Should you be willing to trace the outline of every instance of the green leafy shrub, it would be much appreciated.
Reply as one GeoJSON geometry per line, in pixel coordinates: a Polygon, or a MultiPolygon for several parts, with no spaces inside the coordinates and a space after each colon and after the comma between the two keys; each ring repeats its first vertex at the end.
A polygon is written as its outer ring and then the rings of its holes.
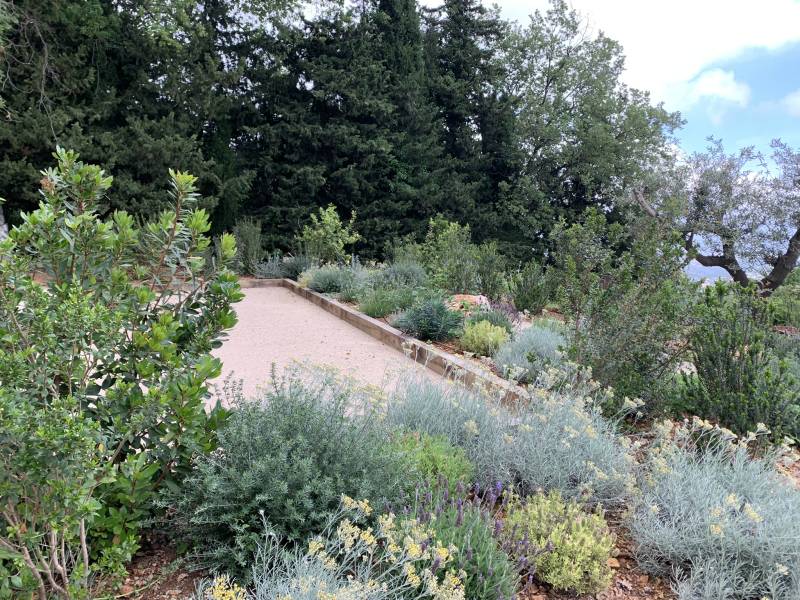
{"type": "Polygon", "coordinates": [[[407,463],[413,466],[423,480],[433,483],[444,479],[453,490],[457,484],[467,485],[473,480],[474,468],[467,458],[463,449],[449,443],[446,438],[439,436],[431,436],[424,433],[410,432],[394,437],[392,444],[397,450],[405,455],[407,463]]]}
{"type": "Polygon", "coordinates": [[[508,286],[506,272],[506,259],[498,251],[496,242],[488,242],[475,247],[474,253],[476,265],[477,289],[480,293],[493,300],[499,299],[506,293],[508,286]]]}
{"type": "Polygon", "coordinates": [[[455,566],[466,575],[463,579],[464,597],[497,600],[512,598],[517,590],[519,575],[516,567],[510,558],[499,546],[493,534],[500,525],[491,515],[497,493],[494,486],[486,493],[469,499],[462,485],[452,494],[443,492],[440,488],[422,484],[415,495],[416,499],[411,515],[435,532],[435,539],[445,547],[455,549],[455,566]]]}
{"type": "MultiPolygon", "coordinates": [[[[752,459],[745,439],[734,443],[730,435],[703,422],[678,429],[673,438],[665,436],[673,427],[667,422],[660,440],[651,446],[647,460],[647,473],[643,480],[641,497],[634,509],[630,528],[638,561],[649,572],[666,576],[677,573],[679,597],[683,599],[706,598],[726,598],[737,600],[768,597],[777,600],[800,598],[800,522],[797,518],[800,508],[800,493],[786,478],[775,471],[776,457],[772,451],[760,459],[752,459]]],[[[759,441],[751,439],[751,446],[759,441]]]]}
{"type": "Polygon", "coordinates": [[[283,260],[283,267],[285,271],[285,277],[297,281],[302,273],[316,266],[317,263],[315,259],[308,255],[303,253],[285,256],[283,260]]]}
{"type": "MultiPolygon", "coordinates": [[[[556,228],[552,235],[555,247],[554,260],[560,276],[558,291],[559,304],[566,315],[571,329],[569,355],[576,363],[592,367],[592,376],[603,385],[613,387],[620,402],[626,397],[657,399],[685,355],[685,345],[675,342],[685,335],[697,286],[689,281],[683,273],[685,250],[683,240],[672,234],[666,237],[655,223],[634,224],[627,228],[618,223],[608,223],[604,214],[594,208],[584,212],[582,222],[556,228]]],[[[607,408],[612,411],[619,409],[618,404],[607,408]]]]}
{"type": "Polygon", "coordinates": [[[458,384],[440,385],[419,377],[409,377],[398,382],[388,407],[387,419],[398,426],[436,436],[443,436],[452,444],[462,447],[475,469],[475,480],[483,486],[491,486],[499,482],[517,487],[522,494],[538,490],[559,490],[566,497],[601,503],[607,506],[618,506],[624,503],[633,486],[632,459],[624,438],[618,435],[614,424],[603,417],[598,403],[590,399],[594,389],[576,378],[565,381],[560,389],[533,389],[529,400],[512,407],[497,403],[480,390],[469,390],[458,384]]]}
{"type": "Polygon", "coordinates": [[[553,300],[555,292],[554,278],[552,270],[547,270],[537,262],[533,261],[523,266],[517,273],[512,276],[510,284],[510,290],[512,299],[516,308],[521,311],[527,311],[531,314],[538,314],[553,300]]]}
{"type": "MultiPolygon", "coordinates": [[[[5,396],[24,404],[16,435],[19,440],[26,434],[40,447],[19,450],[29,463],[11,465],[0,474],[6,484],[31,477],[55,477],[59,460],[66,476],[50,491],[64,500],[66,512],[78,510],[70,502],[83,505],[86,549],[74,547],[74,521],[65,515],[65,530],[46,530],[59,522],[47,513],[53,506],[17,496],[10,487],[0,491],[0,504],[12,509],[23,501],[28,534],[39,541],[51,534],[62,537],[63,552],[80,557],[82,582],[86,583],[86,552],[93,572],[99,569],[116,575],[138,546],[140,525],[151,515],[153,497],[160,485],[176,486],[188,471],[195,454],[211,451],[215,444],[214,430],[225,413],[219,409],[206,414],[206,382],[220,373],[220,363],[209,354],[236,320],[231,304],[242,298],[236,276],[227,269],[237,251],[233,235],[220,236],[218,261],[206,262],[208,215],[197,207],[194,176],[171,172],[171,208],[139,229],[129,214],[116,211],[108,221],[98,217],[99,206],[113,181],[98,167],[80,162],[76,153],[57,149],[57,167],[43,172],[41,207],[23,218],[0,245],[0,378],[5,396]],[[36,422],[51,423],[63,419],[64,436],[87,433],[104,470],[83,462],[86,446],[78,440],[66,440],[62,450],[46,453],[44,436],[56,435],[53,427],[40,431],[36,422]],[[74,447],[76,463],[58,453],[74,447]],[[85,476],[65,477],[79,470],[85,464],[85,476]],[[33,277],[45,273],[43,284],[33,277]],[[97,430],[104,434],[100,444],[96,438],[97,430]],[[69,401],[69,415],[61,409],[69,401]]],[[[37,582],[38,596],[60,595],[69,578],[61,572],[56,581],[37,582]]],[[[0,536],[9,532],[6,516],[0,516],[0,536]]],[[[72,597],[88,594],[86,589],[71,592],[72,597]]]]}
{"type": "Polygon", "coordinates": [[[512,335],[514,331],[514,327],[508,315],[500,310],[487,309],[485,310],[480,310],[469,315],[465,322],[465,326],[482,321],[486,321],[494,325],[502,328],[510,335],[512,335]]]}
{"type": "Polygon", "coordinates": [[[477,245],[471,241],[470,227],[461,225],[439,216],[430,220],[427,234],[422,244],[407,243],[394,249],[395,264],[421,264],[427,273],[427,279],[432,287],[452,293],[482,293],[493,299],[499,299],[507,288],[505,268],[505,259],[499,252],[495,242],[477,245]]]}
{"type": "Polygon", "coordinates": [[[509,339],[509,334],[503,327],[494,325],[486,320],[481,320],[471,323],[467,323],[464,327],[460,342],[463,350],[483,356],[492,356],[500,346],[509,339]]]}
{"type": "MultiPolygon", "coordinates": [[[[4,559],[5,571],[0,585],[5,597],[22,597],[35,591],[44,598],[46,590],[60,598],[80,596],[100,569],[98,563],[89,563],[90,542],[87,533],[98,510],[98,500],[93,496],[97,483],[112,475],[111,465],[104,464],[103,437],[98,424],[87,417],[74,399],[55,399],[47,406],[40,406],[2,390],[0,396],[0,496],[3,502],[0,520],[0,559],[4,559]]],[[[108,566],[115,569],[120,566],[118,561],[109,561],[108,566]]]]}
{"type": "Polygon", "coordinates": [[[175,526],[181,538],[192,544],[196,564],[224,572],[245,576],[249,569],[266,521],[269,530],[288,541],[297,543],[322,530],[327,520],[336,511],[341,494],[370,499],[374,502],[401,497],[412,482],[407,482],[404,458],[385,443],[390,434],[371,406],[372,398],[332,373],[317,371],[306,373],[290,371],[255,400],[234,399],[235,408],[226,424],[219,431],[219,449],[212,454],[198,457],[193,471],[180,490],[170,493],[168,500],[174,507],[175,526]]]}
{"type": "Polygon", "coordinates": [[[350,268],[327,265],[317,269],[313,269],[310,273],[310,277],[306,287],[312,290],[320,293],[337,294],[348,287],[353,281],[355,276],[353,272],[350,268]]]}
{"type": "Polygon", "coordinates": [[[261,222],[250,218],[246,218],[237,222],[233,229],[233,233],[236,240],[237,250],[237,263],[242,274],[249,275],[257,275],[260,266],[265,255],[263,244],[261,222]]]}
{"type": "Polygon", "coordinates": [[[325,208],[320,208],[311,215],[309,224],[305,225],[297,240],[304,253],[324,263],[340,263],[347,262],[350,257],[345,248],[360,240],[360,235],[354,229],[355,213],[351,214],[351,219],[347,224],[343,224],[334,206],[332,204],[325,208]]]}
{"type": "Polygon", "coordinates": [[[415,292],[410,288],[375,288],[364,293],[358,305],[359,310],[371,317],[378,318],[386,316],[408,308],[415,302],[415,292]]]}
{"type": "Polygon", "coordinates": [[[701,417],[715,421],[741,434],[756,430],[758,423],[764,423],[771,429],[776,440],[781,441],[785,435],[798,436],[800,432],[800,413],[797,408],[800,404],[800,383],[790,374],[791,365],[778,357],[770,346],[769,316],[766,304],[751,292],[741,290],[736,287],[720,283],[713,287],[707,288],[702,303],[698,306],[697,323],[690,336],[691,351],[696,373],[684,377],[682,407],[701,417]]]}
{"type": "Polygon", "coordinates": [[[441,299],[434,298],[421,301],[404,312],[394,321],[393,325],[408,334],[422,340],[440,341],[450,339],[456,336],[461,326],[463,317],[461,313],[449,309],[441,299]]]}
{"type": "Polygon", "coordinates": [[[535,494],[523,500],[515,498],[507,504],[501,538],[505,547],[524,564],[528,565],[532,574],[557,589],[594,594],[605,590],[611,582],[612,572],[608,564],[614,544],[614,539],[601,513],[585,513],[577,502],[565,502],[557,491],[546,494],[535,494]]]}
{"type": "Polygon", "coordinates": [[[535,322],[529,327],[518,332],[516,337],[503,343],[494,355],[494,364],[504,377],[524,383],[534,382],[539,373],[551,366],[559,366],[562,361],[563,349],[567,346],[567,341],[563,333],[563,326],[555,321],[540,321],[535,322]]]}

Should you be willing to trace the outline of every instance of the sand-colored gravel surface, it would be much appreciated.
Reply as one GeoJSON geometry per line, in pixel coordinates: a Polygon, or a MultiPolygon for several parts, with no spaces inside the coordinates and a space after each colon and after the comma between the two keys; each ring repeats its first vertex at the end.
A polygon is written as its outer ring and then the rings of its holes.
{"type": "Polygon", "coordinates": [[[432,372],[418,365],[414,361],[284,288],[276,287],[244,289],[245,298],[234,306],[239,320],[222,347],[213,352],[223,363],[222,375],[216,384],[230,374],[236,379],[242,379],[244,395],[249,396],[269,380],[272,364],[280,371],[294,362],[331,366],[368,384],[389,387],[399,374],[413,368],[436,378],[432,372]]]}

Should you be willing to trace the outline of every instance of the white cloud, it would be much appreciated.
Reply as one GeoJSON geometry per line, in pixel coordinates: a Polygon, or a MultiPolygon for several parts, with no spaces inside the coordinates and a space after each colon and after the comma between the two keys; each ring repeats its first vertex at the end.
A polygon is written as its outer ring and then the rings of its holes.
{"type": "Polygon", "coordinates": [[[800,89],[798,89],[784,97],[781,102],[783,106],[788,113],[793,116],[800,117],[800,89]]]}
{"type": "MultiPolygon", "coordinates": [[[[571,0],[571,4],[585,17],[593,28],[601,30],[621,43],[627,58],[625,80],[629,85],[651,91],[654,99],[666,101],[668,108],[676,109],[683,96],[674,92],[676,87],[683,91],[714,62],[736,56],[748,49],[776,49],[788,43],[800,41],[800,0],[770,0],[766,2],[755,2],[751,0],[676,0],[658,3],[639,0],[571,0]]],[[[533,10],[547,8],[548,0],[496,0],[505,16],[523,22],[533,10]]],[[[735,84],[722,89],[726,93],[740,98],[741,91],[735,84]]]]}
{"type": "Polygon", "coordinates": [[[711,99],[731,103],[742,107],[747,106],[750,96],[750,89],[747,84],[737,81],[733,72],[720,69],[712,69],[703,72],[686,85],[683,90],[677,89],[678,94],[669,94],[676,96],[681,108],[688,109],[704,100],[711,99]]]}

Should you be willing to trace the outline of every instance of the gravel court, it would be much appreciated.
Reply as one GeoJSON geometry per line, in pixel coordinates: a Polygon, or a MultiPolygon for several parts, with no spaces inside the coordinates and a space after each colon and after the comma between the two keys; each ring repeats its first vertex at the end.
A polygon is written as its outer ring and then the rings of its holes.
{"type": "Polygon", "coordinates": [[[414,370],[438,380],[439,376],[404,355],[286,289],[278,286],[244,289],[245,298],[234,306],[239,319],[222,346],[212,352],[223,364],[221,376],[210,383],[220,385],[227,377],[241,381],[244,396],[251,397],[270,380],[273,364],[278,374],[294,363],[306,363],[333,368],[363,383],[389,389],[401,374],[414,370]]]}

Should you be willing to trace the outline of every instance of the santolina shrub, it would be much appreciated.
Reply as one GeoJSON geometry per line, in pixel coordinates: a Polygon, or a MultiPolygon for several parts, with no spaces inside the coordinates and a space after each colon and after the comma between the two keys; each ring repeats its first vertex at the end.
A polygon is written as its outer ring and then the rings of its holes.
{"type": "Polygon", "coordinates": [[[452,489],[458,484],[467,485],[473,481],[474,468],[467,458],[463,449],[453,445],[445,438],[441,436],[431,436],[424,433],[410,432],[394,436],[392,443],[393,447],[404,455],[405,460],[422,482],[436,482],[443,478],[452,489]]]}
{"type": "Polygon", "coordinates": [[[289,542],[299,542],[320,531],[337,507],[342,493],[379,502],[403,497],[406,487],[412,487],[402,455],[385,443],[390,433],[375,414],[372,396],[333,373],[320,370],[290,370],[255,400],[235,399],[231,418],[219,432],[219,449],[209,455],[201,456],[196,460],[194,470],[180,490],[168,495],[169,504],[174,507],[176,533],[194,548],[194,560],[199,565],[239,576],[247,573],[264,526],[289,542]]]}
{"type": "Polygon", "coordinates": [[[800,598],[800,492],[774,470],[776,456],[771,454],[761,459],[752,460],[747,447],[748,439],[737,443],[731,435],[699,420],[695,426],[679,429],[675,439],[667,437],[671,424],[662,425],[662,439],[652,447],[648,460],[648,470],[643,482],[643,495],[636,505],[630,528],[635,541],[637,559],[649,571],[663,576],[677,571],[680,600],[708,600],[722,598],[733,600],[764,598],[786,600],[800,598]]]}
{"type": "Polygon", "coordinates": [[[399,382],[388,406],[388,420],[396,425],[445,438],[464,449],[475,468],[476,481],[484,485],[513,484],[525,494],[537,490],[559,490],[568,498],[580,498],[614,506],[624,502],[633,487],[632,458],[614,423],[603,417],[598,406],[589,398],[591,391],[574,379],[563,380],[559,389],[533,389],[530,398],[514,409],[497,403],[487,394],[451,383],[441,385],[413,376],[399,382]]]}

